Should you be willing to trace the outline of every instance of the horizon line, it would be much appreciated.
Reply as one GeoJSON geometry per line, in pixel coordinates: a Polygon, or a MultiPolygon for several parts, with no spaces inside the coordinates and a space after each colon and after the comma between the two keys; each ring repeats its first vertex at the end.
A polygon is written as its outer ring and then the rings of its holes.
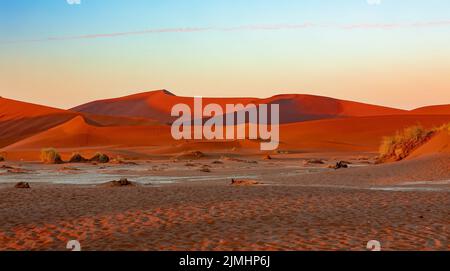
{"type": "Polygon", "coordinates": [[[102,98],[86,102],[72,107],[66,108],[48,105],[40,103],[25,100],[6,97],[0,95],[0,99],[5,99],[20,102],[57,109],[59,110],[70,111],[75,108],[81,106],[94,102],[111,100],[151,93],[164,91],[170,93],[166,95],[172,95],[176,97],[183,98],[188,98],[201,97],[205,99],[256,99],[263,100],[273,98],[279,96],[297,95],[306,96],[313,96],[323,98],[327,98],[342,101],[353,102],[372,106],[376,106],[381,107],[409,112],[420,109],[429,107],[450,105],[450,103],[434,104],[427,105],[416,107],[409,109],[402,108],[361,101],[352,100],[343,98],[337,98],[330,96],[319,95],[315,94],[303,93],[283,93],[277,94],[267,97],[246,97],[244,96],[240,97],[234,96],[230,97],[218,96],[209,96],[211,97],[195,95],[197,96],[179,96],[170,91],[166,89],[158,89],[156,90],[152,90],[134,93],[116,97],[102,98]]]}

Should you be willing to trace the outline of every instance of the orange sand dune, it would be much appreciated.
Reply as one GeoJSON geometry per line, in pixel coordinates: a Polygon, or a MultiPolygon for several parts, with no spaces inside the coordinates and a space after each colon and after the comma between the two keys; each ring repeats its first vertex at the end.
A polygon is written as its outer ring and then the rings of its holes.
{"type": "MultiPolygon", "coordinates": [[[[24,102],[9,99],[0,97],[0,120],[3,121],[14,120],[26,118],[30,118],[43,116],[55,114],[67,114],[67,111],[60,109],[45,106],[24,102]]],[[[75,115],[74,112],[70,114],[75,115]]]]}
{"type": "Polygon", "coordinates": [[[88,123],[95,126],[121,126],[154,125],[158,122],[148,118],[138,118],[115,116],[105,116],[86,113],[80,113],[54,108],[4,98],[0,98],[0,148],[4,147],[62,124],[78,116],[83,115],[88,123]]]}
{"type": "Polygon", "coordinates": [[[96,126],[125,126],[156,125],[160,123],[155,120],[148,118],[128,117],[116,116],[112,116],[98,115],[87,113],[78,113],[78,115],[83,115],[87,123],[96,126]]]}
{"type": "MultiPolygon", "coordinates": [[[[143,147],[132,154],[140,152],[144,158],[151,154],[156,154],[160,155],[182,153],[188,151],[198,150],[206,153],[225,151],[241,154],[259,153],[260,142],[253,140],[246,140],[226,142],[216,141],[174,141],[171,136],[169,126],[127,126],[99,127],[88,124],[83,116],[78,116],[68,122],[20,141],[3,149],[8,153],[16,152],[17,153],[30,151],[34,152],[32,159],[39,158],[36,154],[41,148],[52,147],[60,149],[76,151],[83,149],[91,149],[100,148],[111,151],[123,148],[143,147]]],[[[358,151],[377,151],[383,136],[390,135],[403,128],[420,123],[426,127],[433,127],[450,122],[450,116],[437,116],[427,115],[423,116],[400,115],[394,116],[361,117],[303,122],[281,125],[280,130],[281,137],[280,150],[311,152],[358,151]]]]}
{"type": "MultiPolygon", "coordinates": [[[[245,105],[250,103],[257,104],[280,104],[280,123],[288,123],[309,120],[343,117],[379,115],[391,115],[405,113],[406,111],[390,108],[324,97],[309,95],[278,95],[267,99],[249,98],[203,98],[203,104],[216,103],[223,107],[227,104],[236,104],[241,103],[245,105]]],[[[189,97],[178,97],[165,90],[161,90],[142,93],[119,98],[96,101],[79,106],[72,109],[72,111],[105,115],[136,117],[146,117],[156,119],[163,123],[169,123],[174,120],[170,115],[172,106],[179,103],[187,104],[193,107],[193,98],[189,97]]]]}
{"type": "Polygon", "coordinates": [[[408,160],[423,156],[439,153],[450,153],[450,135],[448,132],[444,131],[440,132],[435,135],[427,142],[423,145],[418,148],[409,155],[406,159],[408,160]]]}
{"type": "Polygon", "coordinates": [[[428,114],[433,115],[449,115],[450,113],[450,105],[438,105],[434,106],[429,106],[416,109],[411,111],[412,114],[420,114],[424,115],[428,114]]]}
{"type": "MultiPolygon", "coordinates": [[[[241,154],[259,151],[260,142],[256,140],[246,140],[226,142],[214,141],[173,141],[170,132],[170,125],[158,124],[160,120],[169,123],[171,106],[177,103],[193,104],[192,98],[175,96],[166,91],[156,91],[119,98],[95,102],[73,109],[84,113],[63,110],[0,98],[0,147],[4,147],[2,151],[19,153],[29,151],[35,152],[47,147],[71,150],[101,148],[107,150],[122,148],[146,148],[142,152],[148,154],[171,154],[194,150],[209,152],[225,150],[236,151],[241,154]]],[[[362,151],[376,151],[383,136],[391,135],[397,131],[418,123],[428,128],[450,122],[450,115],[436,115],[430,114],[418,115],[399,110],[328,98],[308,95],[280,95],[266,99],[244,98],[206,98],[203,103],[218,103],[222,105],[229,103],[277,103],[281,105],[282,118],[280,130],[280,149],[305,152],[362,151]],[[326,118],[319,120],[311,120],[317,118],[326,118]],[[300,122],[292,123],[295,119],[300,122]]]]}
{"type": "Polygon", "coordinates": [[[48,147],[61,148],[79,148],[107,146],[111,148],[119,147],[140,146],[148,146],[166,144],[171,141],[170,132],[170,127],[166,126],[122,126],[100,127],[88,124],[83,116],[78,116],[65,123],[6,147],[3,151],[37,149],[48,147]]]}
{"type": "Polygon", "coordinates": [[[30,136],[46,130],[57,125],[64,123],[77,115],[76,113],[49,107],[23,102],[8,99],[4,98],[0,98],[0,147],[8,145],[30,136]]]}
{"type": "Polygon", "coordinates": [[[427,128],[432,128],[450,122],[450,115],[398,115],[396,116],[378,116],[314,121],[291,124],[281,126],[281,142],[280,147],[286,149],[296,149],[306,151],[377,151],[381,141],[384,136],[392,135],[397,131],[416,124],[420,124],[427,128]]]}

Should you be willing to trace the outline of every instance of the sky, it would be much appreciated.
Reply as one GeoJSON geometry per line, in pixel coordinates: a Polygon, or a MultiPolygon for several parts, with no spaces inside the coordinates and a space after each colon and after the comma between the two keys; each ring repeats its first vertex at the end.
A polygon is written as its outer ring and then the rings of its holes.
{"type": "Polygon", "coordinates": [[[0,0],[0,96],[63,108],[70,108],[93,100],[116,97],[151,90],[166,89],[179,96],[238,97],[266,97],[283,93],[301,93],[319,95],[407,109],[436,104],[450,104],[450,0],[171,0],[0,0]]]}

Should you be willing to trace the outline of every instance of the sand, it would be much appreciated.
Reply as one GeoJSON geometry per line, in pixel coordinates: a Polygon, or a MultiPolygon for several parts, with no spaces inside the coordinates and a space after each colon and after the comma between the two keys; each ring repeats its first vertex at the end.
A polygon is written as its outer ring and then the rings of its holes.
{"type": "Polygon", "coordinates": [[[79,240],[83,250],[365,250],[368,240],[380,240],[383,250],[450,250],[450,136],[443,132],[437,133],[425,144],[419,147],[404,161],[378,165],[374,164],[381,139],[418,122],[428,129],[450,122],[447,106],[436,106],[409,111],[309,95],[280,95],[265,99],[245,98],[206,98],[204,103],[277,103],[281,105],[280,148],[274,152],[261,152],[259,140],[213,141],[174,141],[170,134],[170,107],[176,103],[192,103],[192,98],[176,96],[163,90],[89,103],[70,110],[63,110],[0,98],[0,154],[6,161],[0,163],[0,250],[65,250],[68,240],[79,240]],[[40,150],[49,147],[55,147],[66,161],[74,151],[90,158],[97,152],[107,153],[114,162],[106,164],[77,164],[45,165],[39,162],[40,150]],[[134,184],[129,187],[113,187],[107,183],[125,178],[134,184]],[[329,168],[342,161],[350,167],[337,170],[329,168]],[[32,188],[13,188],[17,182],[28,182],[32,188]],[[231,185],[231,179],[247,180],[246,185],[231,185]]]}
{"type": "MultiPolygon", "coordinates": [[[[191,180],[165,184],[139,185],[120,188],[101,185],[67,185],[30,182],[32,189],[14,189],[11,184],[0,185],[0,250],[65,250],[66,242],[73,239],[80,241],[83,250],[365,250],[368,240],[380,240],[383,250],[449,250],[450,227],[450,155],[439,155],[401,163],[375,166],[357,162],[358,158],[347,157],[352,163],[349,169],[335,170],[327,169],[326,165],[304,166],[304,158],[275,157],[271,161],[258,160],[256,164],[223,159],[221,164],[208,159],[191,162],[195,167],[186,166],[184,162],[153,161],[131,165],[109,165],[107,170],[126,176],[132,175],[142,166],[158,167],[162,170],[145,174],[192,176],[191,180]],[[229,177],[242,174],[243,164],[246,168],[245,173],[253,174],[261,184],[250,186],[232,186],[229,177]],[[211,179],[199,178],[207,173],[198,172],[198,167],[211,164],[211,179]],[[283,175],[280,170],[284,165],[283,175]]],[[[97,166],[79,166],[81,171],[97,166]]],[[[326,164],[336,162],[327,159],[326,164]]],[[[22,164],[24,168],[35,166],[22,164]]]]}
{"type": "MultiPolygon", "coordinates": [[[[246,105],[251,103],[256,105],[263,104],[280,104],[280,123],[290,123],[308,120],[326,119],[340,117],[373,116],[403,114],[407,111],[392,108],[336,99],[321,96],[294,94],[283,94],[264,99],[254,98],[203,98],[203,103],[208,104],[213,103],[218,104],[224,108],[226,104],[242,104],[246,105]]],[[[192,97],[183,97],[177,96],[165,90],[160,90],[136,94],[118,98],[96,101],[75,107],[72,111],[114,116],[145,117],[156,119],[162,123],[172,122],[171,110],[174,105],[181,103],[189,105],[193,109],[193,101],[192,97]]]]}
{"type": "MultiPolygon", "coordinates": [[[[63,155],[69,155],[73,152],[80,152],[87,156],[99,151],[114,155],[120,155],[130,159],[146,159],[154,155],[172,155],[192,150],[226,152],[235,151],[240,154],[259,154],[260,144],[259,140],[213,141],[174,141],[171,135],[169,123],[174,119],[170,116],[171,107],[178,103],[193,104],[193,98],[176,96],[164,90],[141,93],[119,98],[96,101],[68,110],[63,110],[6,99],[0,97],[0,154],[6,154],[8,159],[18,161],[39,160],[39,154],[42,148],[56,147],[63,155]]],[[[204,103],[231,104],[263,103],[280,105],[280,150],[292,152],[375,152],[384,136],[391,135],[404,128],[419,123],[428,128],[436,127],[450,122],[450,115],[446,114],[448,106],[439,106],[422,109],[412,112],[379,106],[311,95],[285,94],[264,99],[250,98],[204,98],[204,103]]]]}

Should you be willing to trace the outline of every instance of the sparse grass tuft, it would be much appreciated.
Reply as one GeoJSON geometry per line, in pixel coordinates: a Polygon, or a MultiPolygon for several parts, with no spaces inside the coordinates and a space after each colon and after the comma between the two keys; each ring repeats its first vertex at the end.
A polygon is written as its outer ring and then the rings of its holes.
{"type": "Polygon", "coordinates": [[[440,132],[441,131],[445,132],[450,133],[450,123],[446,123],[448,124],[445,124],[439,127],[434,129],[434,131],[440,132]]]}
{"type": "Polygon", "coordinates": [[[51,148],[46,148],[48,149],[43,149],[42,148],[40,157],[42,162],[48,164],[62,164],[63,162],[60,155],[55,149],[51,148]]]}
{"type": "Polygon", "coordinates": [[[421,125],[417,125],[410,127],[406,128],[402,131],[398,132],[393,136],[384,137],[380,146],[379,151],[380,155],[379,162],[382,162],[390,160],[399,161],[405,158],[414,150],[421,145],[428,141],[434,132],[433,130],[428,130],[424,129],[421,125]]]}

